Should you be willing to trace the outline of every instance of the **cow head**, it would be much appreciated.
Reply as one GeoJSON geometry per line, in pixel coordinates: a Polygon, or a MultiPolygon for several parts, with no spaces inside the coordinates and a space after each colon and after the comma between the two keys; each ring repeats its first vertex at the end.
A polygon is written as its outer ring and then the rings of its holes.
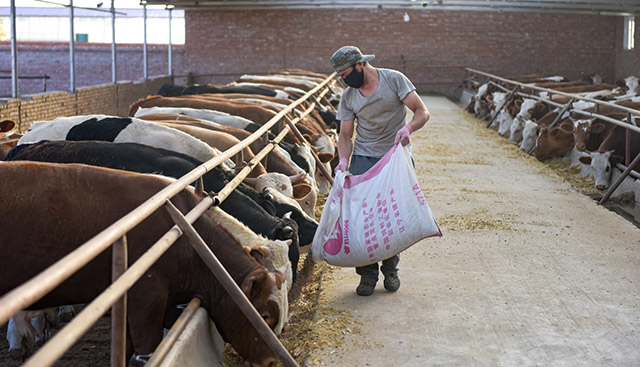
{"type": "MultiPolygon", "coordinates": [[[[270,272],[263,266],[259,265],[263,258],[268,255],[261,249],[255,249],[250,251],[252,257],[258,266],[241,280],[240,287],[243,292],[269,327],[278,335],[283,326],[282,315],[286,311],[280,308],[289,306],[278,303],[277,296],[285,281],[284,275],[278,271],[270,272]]],[[[232,323],[234,330],[223,335],[224,340],[229,342],[238,353],[253,367],[268,367],[273,366],[278,362],[277,356],[269,347],[257,331],[240,310],[232,312],[228,310],[228,314],[224,315],[226,322],[232,323]]],[[[228,295],[228,302],[233,303],[228,295]]]]}
{"type": "Polygon", "coordinates": [[[514,119],[513,118],[511,114],[509,112],[501,111],[497,119],[499,122],[498,132],[501,136],[505,136],[509,132],[514,119]]]}
{"type": "Polygon", "coordinates": [[[523,117],[517,116],[512,122],[510,129],[510,138],[509,136],[510,141],[514,142],[518,142],[523,139],[523,132],[525,125],[526,121],[530,121],[522,118],[523,117]]]}
{"type": "Polygon", "coordinates": [[[536,145],[533,151],[534,156],[539,160],[555,157],[559,157],[563,155],[573,148],[574,144],[573,125],[570,121],[563,121],[560,125],[552,128],[542,128],[538,137],[536,145]]]}
{"type": "Polygon", "coordinates": [[[574,124],[574,134],[575,146],[576,150],[581,151],[585,151],[590,137],[592,133],[602,133],[605,129],[605,125],[602,123],[594,123],[594,119],[581,119],[577,120],[571,119],[574,124]]]}
{"type": "Polygon", "coordinates": [[[613,149],[612,151],[602,152],[592,152],[587,155],[580,156],[578,160],[582,163],[590,166],[595,180],[595,187],[599,190],[604,190],[608,188],[611,177],[612,165],[622,162],[622,157],[613,155],[613,149]]]}
{"type": "Polygon", "coordinates": [[[525,123],[522,134],[522,141],[520,147],[521,151],[522,150],[528,154],[532,153],[536,145],[536,143],[540,129],[540,127],[537,123],[530,120],[527,120],[525,123]]]}

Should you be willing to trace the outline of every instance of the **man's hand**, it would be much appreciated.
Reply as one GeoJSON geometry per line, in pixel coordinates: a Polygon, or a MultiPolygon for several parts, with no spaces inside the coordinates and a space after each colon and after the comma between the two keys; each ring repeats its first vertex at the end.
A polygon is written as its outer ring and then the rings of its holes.
{"type": "Polygon", "coordinates": [[[395,139],[394,144],[396,144],[400,141],[404,147],[406,145],[410,142],[410,135],[413,131],[411,125],[407,124],[397,132],[395,139]]]}
{"type": "Polygon", "coordinates": [[[348,160],[347,158],[340,158],[339,163],[336,167],[335,170],[338,171],[345,171],[347,170],[348,160]]]}

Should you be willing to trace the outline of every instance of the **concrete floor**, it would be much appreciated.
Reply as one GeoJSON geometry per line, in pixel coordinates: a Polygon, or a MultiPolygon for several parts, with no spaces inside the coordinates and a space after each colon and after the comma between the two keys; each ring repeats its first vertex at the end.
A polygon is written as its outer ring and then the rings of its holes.
{"type": "Polygon", "coordinates": [[[578,192],[542,164],[519,151],[517,147],[443,97],[422,97],[433,117],[425,127],[412,135],[413,153],[422,190],[443,231],[444,237],[423,240],[401,254],[400,269],[401,289],[395,293],[385,292],[380,280],[373,296],[361,298],[354,293],[359,280],[353,268],[333,268],[323,281],[317,335],[325,335],[335,327],[342,331],[313,351],[306,364],[314,366],[640,366],[640,229],[578,192]]]}

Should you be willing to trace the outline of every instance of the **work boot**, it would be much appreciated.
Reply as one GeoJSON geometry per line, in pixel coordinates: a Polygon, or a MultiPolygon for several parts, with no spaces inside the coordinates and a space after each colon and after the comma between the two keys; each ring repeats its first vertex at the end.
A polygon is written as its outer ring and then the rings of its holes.
{"type": "Polygon", "coordinates": [[[356,290],[356,293],[360,296],[369,296],[373,294],[375,287],[375,283],[373,282],[368,281],[362,278],[356,290]]]}
{"type": "Polygon", "coordinates": [[[400,282],[399,278],[397,274],[390,274],[385,276],[384,283],[384,287],[387,291],[394,292],[398,290],[400,286],[400,282]]]}

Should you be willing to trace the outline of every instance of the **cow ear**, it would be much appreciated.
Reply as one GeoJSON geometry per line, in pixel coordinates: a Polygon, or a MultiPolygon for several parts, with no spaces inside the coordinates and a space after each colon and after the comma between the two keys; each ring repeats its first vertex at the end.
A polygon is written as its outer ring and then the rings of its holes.
{"type": "Polygon", "coordinates": [[[293,198],[296,200],[301,200],[308,196],[312,189],[312,188],[309,184],[303,183],[301,184],[297,184],[293,186],[293,198]]]}
{"type": "Polygon", "coordinates": [[[580,156],[578,159],[580,162],[586,165],[590,165],[592,160],[590,155],[582,155],[584,156],[580,156]]]}
{"type": "Polygon", "coordinates": [[[3,132],[7,132],[11,130],[15,127],[16,123],[14,121],[10,120],[2,120],[4,121],[0,121],[0,131],[3,132]]]}
{"type": "Polygon", "coordinates": [[[308,134],[303,134],[303,137],[307,142],[312,143],[312,137],[308,134]]]}
{"type": "Polygon", "coordinates": [[[523,100],[521,99],[517,99],[514,101],[514,105],[518,108],[520,108],[522,103],[523,103],[523,100]]]}
{"type": "Polygon", "coordinates": [[[267,273],[266,269],[263,267],[255,270],[246,276],[242,282],[240,287],[243,292],[250,300],[254,298],[254,292],[257,297],[257,293],[261,290],[262,286],[266,280],[267,273]]]}
{"type": "Polygon", "coordinates": [[[612,165],[616,165],[616,164],[624,162],[624,157],[617,155],[612,155],[610,158],[610,162],[612,165]]]}
{"type": "Polygon", "coordinates": [[[327,163],[331,161],[334,157],[334,154],[328,153],[320,153],[319,152],[318,157],[322,163],[327,163]]]}
{"type": "Polygon", "coordinates": [[[601,123],[594,123],[596,124],[592,124],[591,131],[591,133],[599,134],[605,131],[605,124],[601,123]]]}
{"type": "Polygon", "coordinates": [[[545,104],[541,102],[537,102],[535,106],[535,113],[538,114],[545,110],[545,104]]]}

